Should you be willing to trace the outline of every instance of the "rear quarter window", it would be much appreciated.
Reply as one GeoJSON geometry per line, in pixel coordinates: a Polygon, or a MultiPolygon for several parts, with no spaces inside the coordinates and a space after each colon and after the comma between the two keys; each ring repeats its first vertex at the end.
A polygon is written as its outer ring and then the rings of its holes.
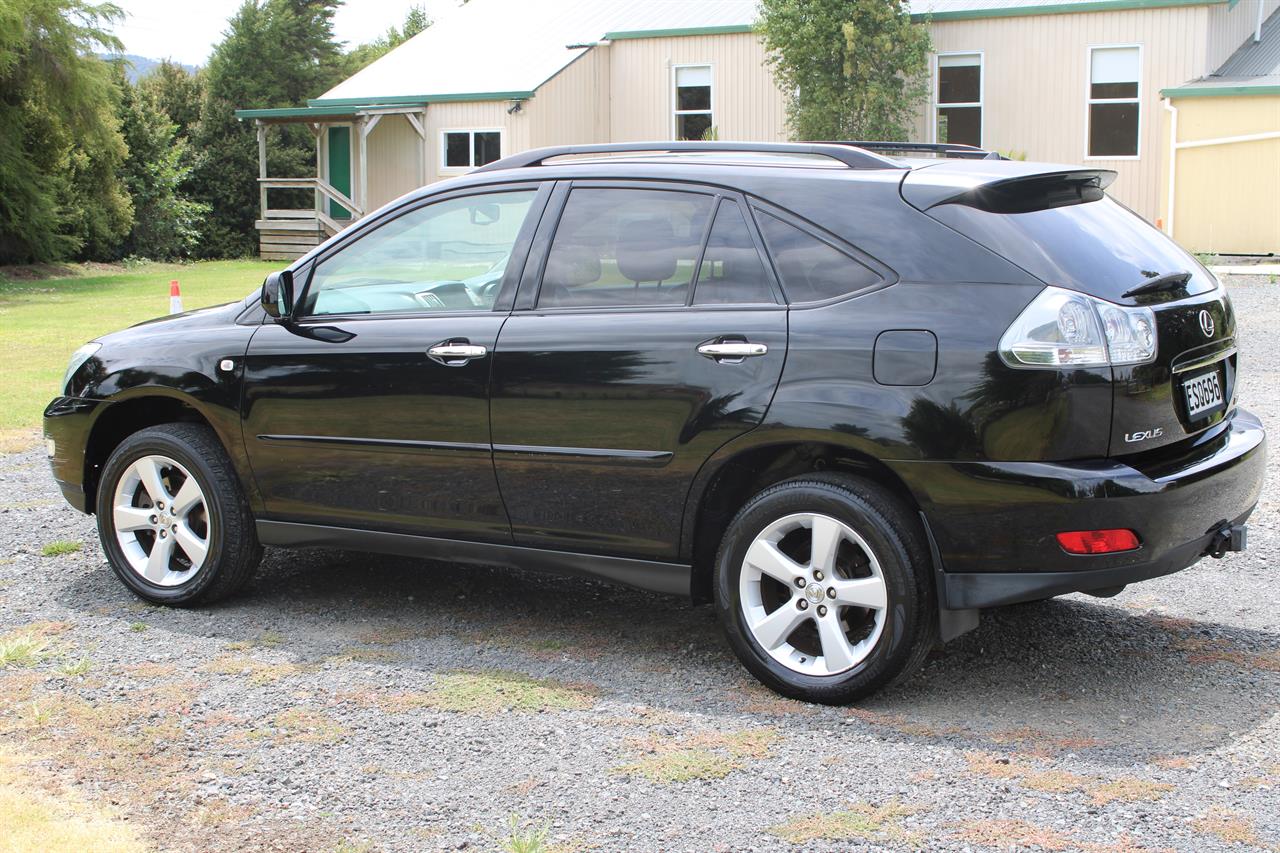
{"type": "Polygon", "coordinates": [[[882,282],[880,274],[823,240],[765,211],[756,210],[757,221],[789,303],[817,302],[851,294],[882,282]]]}

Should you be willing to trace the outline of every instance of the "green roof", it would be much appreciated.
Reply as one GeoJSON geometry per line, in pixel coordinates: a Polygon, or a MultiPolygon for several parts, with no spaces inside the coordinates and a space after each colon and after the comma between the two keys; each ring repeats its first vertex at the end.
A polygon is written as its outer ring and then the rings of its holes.
{"type": "Polygon", "coordinates": [[[1164,97],[1169,98],[1217,97],[1246,96],[1271,96],[1280,95],[1280,84],[1270,83],[1250,84],[1246,82],[1232,85],[1187,85],[1161,90],[1160,94],[1164,97]]]}
{"type": "Polygon", "coordinates": [[[351,115],[358,112],[405,106],[425,106],[431,103],[473,101],[524,100],[535,96],[533,91],[444,94],[412,96],[396,96],[374,99],[310,99],[306,107],[251,109],[235,110],[236,117],[242,119],[296,118],[340,116],[351,115]]]}

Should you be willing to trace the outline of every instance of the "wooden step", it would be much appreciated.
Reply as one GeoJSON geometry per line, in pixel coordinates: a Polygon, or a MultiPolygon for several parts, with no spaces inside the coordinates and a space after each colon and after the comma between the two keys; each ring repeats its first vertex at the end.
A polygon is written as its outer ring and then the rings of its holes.
{"type": "Polygon", "coordinates": [[[313,249],[327,238],[327,234],[318,220],[314,215],[304,216],[293,215],[299,213],[290,211],[290,217],[283,219],[276,218],[256,221],[255,225],[259,232],[259,254],[263,260],[295,260],[313,249]]]}

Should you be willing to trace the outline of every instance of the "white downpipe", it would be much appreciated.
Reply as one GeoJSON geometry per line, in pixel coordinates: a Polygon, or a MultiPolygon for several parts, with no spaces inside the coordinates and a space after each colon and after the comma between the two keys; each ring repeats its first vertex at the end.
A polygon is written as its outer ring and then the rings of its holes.
{"type": "Polygon", "coordinates": [[[1178,125],[1178,109],[1172,105],[1171,99],[1166,97],[1162,101],[1162,105],[1170,114],[1170,129],[1169,162],[1167,196],[1167,208],[1165,226],[1165,233],[1172,239],[1174,234],[1174,221],[1176,176],[1178,145],[1177,139],[1178,125]]]}

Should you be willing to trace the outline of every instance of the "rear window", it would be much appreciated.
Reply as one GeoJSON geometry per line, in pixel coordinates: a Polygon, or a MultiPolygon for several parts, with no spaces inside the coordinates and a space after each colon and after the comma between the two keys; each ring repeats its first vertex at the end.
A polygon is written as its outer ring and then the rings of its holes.
{"type": "Polygon", "coordinates": [[[1193,273],[1181,296],[1210,291],[1216,284],[1197,260],[1157,229],[1106,195],[1095,200],[1008,212],[995,212],[960,203],[942,204],[929,209],[928,213],[1048,283],[1118,302],[1125,292],[1159,276],[1182,272],[1193,273]]]}
{"type": "Polygon", "coordinates": [[[757,221],[789,302],[814,302],[846,295],[874,285],[882,281],[879,274],[831,245],[806,232],[763,211],[757,211],[757,221]]]}

